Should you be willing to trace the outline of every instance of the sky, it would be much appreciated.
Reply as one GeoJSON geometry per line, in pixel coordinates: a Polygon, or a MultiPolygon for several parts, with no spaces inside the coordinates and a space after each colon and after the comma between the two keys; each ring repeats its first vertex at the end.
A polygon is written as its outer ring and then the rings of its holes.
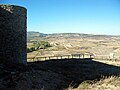
{"type": "Polygon", "coordinates": [[[78,33],[95,34],[99,34],[116,35],[120,35],[120,0],[0,0],[0,4],[10,4],[22,6],[26,8],[27,8],[27,31],[37,31],[43,33],[48,33],[46,34],[53,33],[78,33]]]}

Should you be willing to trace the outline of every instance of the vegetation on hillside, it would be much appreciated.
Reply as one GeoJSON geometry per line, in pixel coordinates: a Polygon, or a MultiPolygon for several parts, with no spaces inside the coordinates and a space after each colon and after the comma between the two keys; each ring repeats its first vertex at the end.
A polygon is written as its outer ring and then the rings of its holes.
{"type": "Polygon", "coordinates": [[[111,76],[109,77],[104,77],[100,80],[99,81],[93,80],[87,80],[81,83],[77,88],[73,89],[74,88],[70,86],[70,87],[65,90],[119,90],[120,88],[120,77],[118,76],[111,76]]]}
{"type": "Polygon", "coordinates": [[[27,47],[27,54],[29,52],[36,51],[41,49],[45,49],[51,46],[49,42],[45,41],[32,41],[31,44],[32,42],[32,46],[31,47],[27,47]]]}

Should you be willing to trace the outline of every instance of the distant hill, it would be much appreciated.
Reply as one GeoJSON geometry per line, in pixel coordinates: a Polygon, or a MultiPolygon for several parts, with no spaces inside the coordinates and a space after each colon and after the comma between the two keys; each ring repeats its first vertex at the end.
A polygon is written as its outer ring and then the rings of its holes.
{"type": "Polygon", "coordinates": [[[111,35],[98,35],[90,34],[76,33],[55,33],[53,34],[47,34],[46,37],[78,37],[82,38],[93,37],[111,37],[111,35]]]}
{"type": "Polygon", "coordinates": [[[47,35],[45,34],[33,31],[29,31],[28,33],[27,31],[27,38],[30,39],[36,37],[43,37],[47,35]]]}
{"type": "Polygon", "coordinates": [[[28,33],[27,31],[27,38],[29,39],[37,37],[37,38],[42,37],[66,37],[71,38],[75,37],[82,38],[97,38],[95,39],[100,38],[109,38],[116,37],[120,37],[120,36],[106,35],[100,35],[90,34],[76,33],[60,33],[46,34],[33,31],[29,31],[28,33]]]}

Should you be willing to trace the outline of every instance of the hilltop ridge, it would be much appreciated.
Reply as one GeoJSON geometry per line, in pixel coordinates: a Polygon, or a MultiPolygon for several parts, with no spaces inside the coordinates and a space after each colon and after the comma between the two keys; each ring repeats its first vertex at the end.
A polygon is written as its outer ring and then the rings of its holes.
{"type": "Polygon", "coordinates": [[[103,38],[107,38],[116,37],[120,37],[119,35],[104,35],[98,34],[100,35],[95,34],[91,34],[77,33],[58,33],[46,34],[34,31],[29,31],[28,33],[27,31],[27,36],[28,38],[41,37],[73,37],[86,38],[92,38],[90,37],[94,38],[92,37],[97,38],[101,38],[99,37],[103,38]]]}

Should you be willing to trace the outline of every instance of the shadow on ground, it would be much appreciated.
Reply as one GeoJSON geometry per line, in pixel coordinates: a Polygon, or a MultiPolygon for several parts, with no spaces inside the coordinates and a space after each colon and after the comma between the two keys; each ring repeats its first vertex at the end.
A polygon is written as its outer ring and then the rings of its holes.
{"type": "Polygon", "coordinates": [[[65,59],[61,60],[57,60],[41,61],[28,63],[29,67],[31,67],[35,69],[35,70],[39,70],[52,71],[60,75],[64,75],[62,76],[66,77],[65,80],[65,85],[59,88],[61,89],[58,90],[62,90],[69,87],[71,85],[73,88],[77,88],[80,84],[81,83],[86,80],[100,80],[104,75],[105,77],[114,76],[112,75],[116,76],[120,74],[120,68],[119,66],[115,66],[102,63],[94,61],[91,59],[65,59]]]}

